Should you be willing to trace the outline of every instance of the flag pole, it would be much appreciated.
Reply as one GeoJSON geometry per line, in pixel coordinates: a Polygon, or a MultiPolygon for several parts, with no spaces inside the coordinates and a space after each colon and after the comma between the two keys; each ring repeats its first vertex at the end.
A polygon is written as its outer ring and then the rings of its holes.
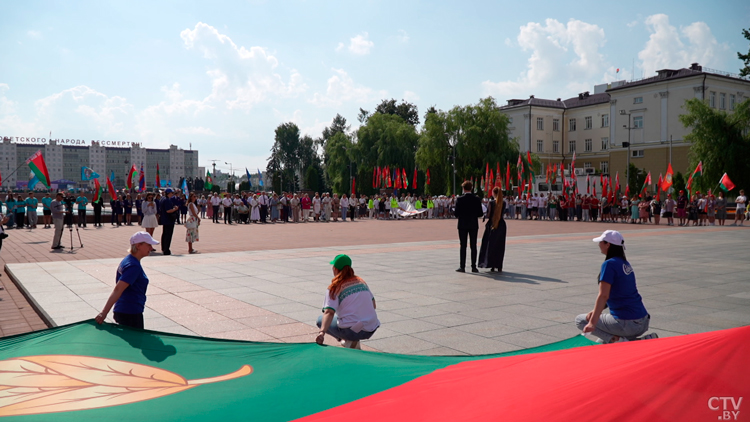
{"type": "Polygon", "coordinates": [[[6,180],[12,176],[22,167],[28,165],[28,163],[26,163],[19,165],[17,168],[2,180],[2,184],[1,182],[0,185],[1,187],[2,185],[5,181],[6,180]]]}

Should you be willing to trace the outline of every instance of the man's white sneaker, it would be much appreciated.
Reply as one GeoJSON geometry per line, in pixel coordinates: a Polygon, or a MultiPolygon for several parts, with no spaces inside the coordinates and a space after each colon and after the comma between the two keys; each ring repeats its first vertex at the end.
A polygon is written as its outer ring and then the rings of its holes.
{"type": "Polygon", "coordinates": [[[656,333],[651,333],[642,337],[641,340],[655,339],[659,338],[658,334],[656,333]]]}

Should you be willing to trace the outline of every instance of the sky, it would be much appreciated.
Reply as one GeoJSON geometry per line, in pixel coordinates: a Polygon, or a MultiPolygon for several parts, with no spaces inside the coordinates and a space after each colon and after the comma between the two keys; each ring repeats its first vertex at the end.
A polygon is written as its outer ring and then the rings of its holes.
{"type": "Polygon", "coordinates": [[[421,120],[430,105],[442,110],[475,103],[491,95],[501,104],[512,98],[570,98],[601,83],[652,76],[657,69],[687,67],[692,61],[713,69],[736,73],[742,65],[736,52],[746,53],[750,47],[741,30],[750,27],[750,1],[632,1],[628,2],[558,1],[234,1],[0,1],[0,136],[69,139],[140,142],[147,148],[166,148],[172,145],[199,150],[200,165],[209,167],[213,160],[221,171],[264,170],[277,125],[294,121],[303,133],[316,138],[338,113],[356,129],[359,108],[372,111],[382,99],[406,100],[418,106],[421,120]]]}

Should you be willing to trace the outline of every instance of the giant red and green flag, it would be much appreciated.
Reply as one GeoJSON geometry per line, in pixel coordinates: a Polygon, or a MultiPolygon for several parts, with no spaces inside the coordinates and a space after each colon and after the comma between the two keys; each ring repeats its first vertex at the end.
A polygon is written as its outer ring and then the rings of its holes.
{"type": "Polygon", "coordinates": [[[735,188],[735,184],[730,180],[726,172],[724,174],[720,180],[719,185],[722,190],[726,192],[730,191],[735,188]]]}
{"type": "Polygon", "coordinates": [[[741,411],[742,397],[746,397],[750,368],[745,361],[750,354],[750,327],[598,346],[582,335],[535,348],[496,354],[473,356],[420,356],[359,351],[309,343],[266,343],[205,338],[134,329],[91,320],[0,339],[0,418],[11,421],[97,422],[126,420],[139,421],[303,421],[490,421],[494,420],[603,421],[743,420],[724,418],[724,411],[741,411]],[[345,388],[324,387],[333,377],[346,384],[345,388]]]}
{"type": "Polygon", "coordinates": [[[116,191],[114,185],[114,180],[115,178],[114,171],[112,171],[110,176],[107,180],[107,185],[109,193],[111,198],[115,198],[116,196],[116,191]]]}
{"type": "Polygon", "coordinates": [[[137,176],[138,172],[136,167],[135,164],[132,164],[131,168],[128,172],[128,174],[126,180],[126,185],[129,190],[134,188],[133,187],[133,178],[137,176]]]}
{"type": "Polygon", "coordinates": [[[44,158],[40,150],[36,152],[26,160],[26,164],[28,165],[39,181],[45,185],[49,190],[51,180],[49,174],[44,158]]]}

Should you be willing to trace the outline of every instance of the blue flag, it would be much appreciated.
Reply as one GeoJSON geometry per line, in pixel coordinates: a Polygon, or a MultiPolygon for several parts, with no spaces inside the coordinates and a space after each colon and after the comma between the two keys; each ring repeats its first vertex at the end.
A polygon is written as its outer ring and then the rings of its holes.
{"type": "Polygon", "coordinates": [[[81,169],[81,180],[84,181],[92,180],[100,177],[98,173],[97,173],[92,169],[88,167],[82,166],[81,169]]]}
{"type": "Polygon", "coordinates": [[[183,180],[181,188],[183,192],[186,196],[189,195],[188,186],[186,180],[187,179],[183,179],[183,180]]]}
{"type": "Polygon", "coordinates": [[[258,168],[259,184],[259,186],[263,187],[264,185],[264,184],[261,172],[258,168]]]}
{"type": "Polygon", "coordinates": [[[246,174],[248,181],[248,183],[251,190],[252,188],[252,183],[250,174],[247,168],[246,169],[246,174]]]}
{"type": "Polygon", "coordinates": [[[40,181],[34,173],[32,171],[31,176],[32,176],[28,183],[28,190],[33,190],[34,188],[40,181]]]}

